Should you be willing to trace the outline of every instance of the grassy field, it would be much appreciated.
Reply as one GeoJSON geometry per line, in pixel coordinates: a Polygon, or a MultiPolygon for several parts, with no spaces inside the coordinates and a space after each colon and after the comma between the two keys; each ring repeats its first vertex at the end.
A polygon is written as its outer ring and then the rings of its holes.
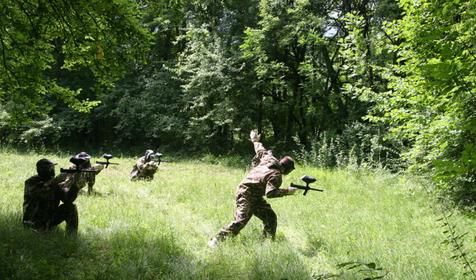
{"type": "MultiPolygon", "coordinates": [[[[95,193],[89,196],[82,192],[76,201],[80,217],[79,235],[75,238],[65,236],[63,225],[58,231],[45,235],[22,229],[21,218],[24,180],[35,174],[35,162],[42,157],[47,157],[59,163],[57,169],[68,165],[68,155],[19,154],[3,151],[0,158],[0,279],[366,279],[379,278],[392,279],[465,279],[463,264],[452,259],[452,247],[441,243],[446,239],[439,218],[443,217],[439,209],[432,205],[422,185],[407,178],[386,173],[344,170],[340,171],[329,171],[300,166],[291,174],[285,177],[284,184],[297,183],[302,175],[309,174],[319,178],[319,186],[326,190],[322,193],[312,193],[268,200],[278,215],[277,241],[261,240],[262,224],[254,217],[238,237],[229,240],[214,250],[207,248],[207,240],[233,219],[235,187],[248,170],[196,160],[163,164],[152,182],[130,182],[128,176],[135,159],[126,157],[115,159],[121,164],[104,170],[96,179],[95,193]]],[[[449,219],[460,233],[468,232],[465,247],[474,245],[476,223],[475,218],[456,213],[449,219]]]]}

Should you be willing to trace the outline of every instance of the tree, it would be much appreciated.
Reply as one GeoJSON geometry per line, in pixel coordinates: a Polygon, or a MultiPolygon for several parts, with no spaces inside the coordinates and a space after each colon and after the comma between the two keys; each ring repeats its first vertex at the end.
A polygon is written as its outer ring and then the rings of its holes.
{"type": "Polygon", "coordinates": [[[140,12],[137,4],[131,1],[117,0],[112,1],[86,0],[75,1],[49,0],[12,1],[2,0],[0,4],[1,17],[0,18],[0,100],[3,110],[10,114],[10,123],[24,123],[38,116],[45,116],[55,104],[53,100],[59,100],[77,111],[88,111],[99,103],[91,99],[90,93],[109,86],[123,75],[127,62],[141,58],[148,45],[148,32],[139,24],[140,12]],[[83,75],[87,77],[85,84],[70,83],[69,76],[83,75]],[[87,94],[82,90],[94,89],[87,94]]]}
{"type": "Polygon", "coordinates": [[[374,116],[376,120],[383,120],[390,126],[394,137],[404,139],[408,144],[408,150],[404,155],[412,164],[413,169],[431,172],[436,183],[441,187],[452,192],[460,202],[474,205],[476,201],[476,192],[474,186],[476,179],[476,118],[474,114],[476,101],[476,45],[474,40],[476,33],[474,21],[476,17],[476,3],[472,1],[456,1],[426,0],[417,2],[401,0],[400,4],[404,11],[403,19],[394,22],[388,33],[393,36],[394,48],[398,55],[397,63],[389,65],[387,74],[390,89],[376,106],[382,114],[374,116]]]}
{"type": "MultiPolygon", "coordinates": [[[[290,147],[294,135],[298,135],[300,142],[306,144],[309,140],[309,136],[316,131],[321,131],[330,129],[339,130],[348,122],[350,99],[342,94],[339,65],[341,61],[338,56],[336,40],[328,33],[331,26],[331,16],[338,7],[336,3],[325,1],[270,1],[260,1],[260,20],[257,28],[250,28],[246,30],[246,39],[242,47],[244,56],[252,67],[256,76],[255,88],[259,90],[260,115],[265,115],[261,119],[269,122],[276,140],[283,141],[286,146],[290,147]]],[[[264,123],[257,126],[264,127],[264,123]]]]}
{"type": "Polygon", "coordinates": [[[180,57],[176,70],[182,81],[183,98],[184,103],[183,112],[190,119],[189,124],[185,132],[187,140],[196,148],[209,147],[216,152],[229,150],[232,146],[234,141],[234,132],[238,132],[247,127],[252,127],[246,100],[250,100],[248,95],[241,89],[245,88],[240,85],[244,78],[240,76],[243,65],[240,60],[240,54],[226,49],[226,43],[216,33],[210,32],[205,28],[197,28],[193,27],[187,33],[187,47],[180,57]]]}

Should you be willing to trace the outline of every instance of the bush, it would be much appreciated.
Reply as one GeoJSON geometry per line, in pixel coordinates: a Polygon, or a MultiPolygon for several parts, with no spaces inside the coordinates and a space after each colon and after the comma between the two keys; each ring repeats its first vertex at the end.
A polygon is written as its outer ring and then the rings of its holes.
{"type": "Polygon", "coordinates": [[[312,136],[309,148],[299,143],[299,139],[295,138],[299,148],[296,154],[296,158],[303,163],[314,165],[321,167],[339,167],[337,168],[350,167],[354,168],[363,167],[382,167],[393,171],[400,170],[405,167],[405,163],[400,158],[400,152],[403,146],[401,143],[387,141],[384,137],[384,134],[380,128],[357,122],[347,125],[341,133],[329,132],[317,133],[312,136]]]}

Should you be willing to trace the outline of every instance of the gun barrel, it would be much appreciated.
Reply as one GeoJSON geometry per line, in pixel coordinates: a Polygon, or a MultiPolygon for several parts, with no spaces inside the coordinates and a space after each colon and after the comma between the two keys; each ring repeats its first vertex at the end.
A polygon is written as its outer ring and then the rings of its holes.
{"type": "Polygon", "coordinates": [[[60,173],[72,173],[89,172],[97,172],[96,170],[80,169],[68,169],[60,168],[60,173]]]}
{"type": "Polygon", "coordinates": [[[303,196],[304,195],[306,195],[309,190],[311,190],[323,192],[325,190],[320,189],[312,188],[308,186],[304,186],[291,183],[290,186],[295,188],[304,190],[303,196]]]}
{"type": "Polygon", "coordinates": [[[291,182],[290,186],[298,189],[304,189],[302,190],[308,189],[306,188],[308,187],[299,185],[292,183],[291,182]]]}
{"type": "Polygon", "coordinates": [[[110,165],[119,165],[119,163],[105,162],[101,161],[97,161],[95,162],[99,164],[110,165]]]}

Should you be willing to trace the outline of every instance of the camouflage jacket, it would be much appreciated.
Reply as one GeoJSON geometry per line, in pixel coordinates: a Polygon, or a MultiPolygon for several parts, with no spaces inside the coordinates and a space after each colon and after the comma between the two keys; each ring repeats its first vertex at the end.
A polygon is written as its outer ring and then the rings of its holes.
{"type": "Polygon", "coordinates": [[[131,179],[138,179],[149,178],[149,179],[153,178],[153,177],[156,172],[158,168],[158,164],[154,161],[146,161],[145,157],[141,157],[136,163],[133,167],[133,169],[131,172],[131,179]]]}
{"type": "Polygon", "coordinates": [[[245,178],[242,180],[237,189],[237,196],[243,196],[249,199],[261,199],[265,194],[267,198],[280,197],[288,194],[287,189],[279,189],[282,183],[282,169],[279,164],[279,162],[272,154],[271,150],[266,150],[261,142],[253,142],[256,154],[252,161],[252,168],[245,178]]]}
{"type": "Polygon", "coordinates": [[[76,199],[79,189],[74,187],[76,178],[65,174],[61,174],[47,181],[36,175],[31,177],[25,181],[23,209],[23,222],[35,226],[43,226],[47,224],[55,212],[61,201],[65,203],[71,203],[76,199]]]}
{"type": "MultiPolygon", "coordinates": [[[[87,185],[91,187],[94,186],[95,182],[95,178],[97,174],[98,174],[104,169],[104,165],[98,164],[96,164],[86,169],[94,171],[96,172],[88,172],[72,173],[68,173],[68,176],[71,176],[75,175],[77,180],[76,184],[77,184],[78,188],[81,189],[85,187],[87,185]]],[[[76,165],[73,164],[69,166],[69,169],[77,169],[76,165]]]]}

